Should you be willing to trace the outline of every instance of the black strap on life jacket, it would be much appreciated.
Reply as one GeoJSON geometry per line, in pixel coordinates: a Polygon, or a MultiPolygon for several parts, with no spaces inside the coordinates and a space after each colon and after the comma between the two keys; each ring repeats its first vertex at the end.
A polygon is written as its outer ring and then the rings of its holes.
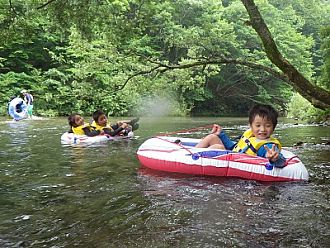
{"type": "MultiPolygon", "coordinates": [[[[249,150],[250,148],[256,155],[258,150],[250,143],[249,139],[246,139],[245,142],[247,145],[249,150]]],[[[244,149],[245,151],[244,152],[248,149],[244,149]]]]}

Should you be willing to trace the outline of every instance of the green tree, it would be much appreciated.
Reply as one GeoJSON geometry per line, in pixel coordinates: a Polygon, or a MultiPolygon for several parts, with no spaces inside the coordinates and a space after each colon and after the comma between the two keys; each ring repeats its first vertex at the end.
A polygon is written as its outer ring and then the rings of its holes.
{"type": "MultiPolygon", "coordinates": [[[[147,99],[155,97],[170,98],[176,113],[235,112],[244,112],[254,102],[271,102],[284,112],[294,87],[300,83],[278,69],[258,35],[252,28],[253,24],[241,1],[236,0],[219,2],[213,0],[193,1],[183,0],[173,1],[165,0],[89,1],[91,0],[73,1],[59,0],[43,1],[39,0],[11,1],[0,0],[0,21],[2,25],[0,47],[0,84],[6,86],[0,92],[4,96],[2,105],[6,105],[11,95],[18,94],[22,87],[32,90],[36,98],[36,110],[45,115],[65,115],[74,111],[89,114],[96,108],[102,108],[111,114],[125,115],[141,109],[147,112],[145,108],[139,106],[147,99]]],[[[318,32],[322,24],[318,22],[327,9],[325,2],[321,0],[312,0],[321,8],[313,7],[305,0],[291,1],[256,1],[269,30],[278,51],[306,80],[308,86],[313,88],[304,94],[318,106],[322,101],[312,99],[313,91],[324,92],[309,82],[320,76],[321,60],[319,47],[322,42],[318,32]]],[[[328,74],[323,73],[320,85],[325,86],[328,79],[328,74]]],[[[326,51],[325,44],[322,51],[326,51]]]]}

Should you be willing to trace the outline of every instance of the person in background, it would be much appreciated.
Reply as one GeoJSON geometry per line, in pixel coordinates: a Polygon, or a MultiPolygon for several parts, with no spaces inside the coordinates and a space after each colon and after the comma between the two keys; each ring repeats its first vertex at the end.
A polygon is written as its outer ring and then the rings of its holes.
{"type": "Polygon", "coordinates": [[[244,132],[240,139],[237,143],[233,142],[225,133],[222,129],[222,127],[216,124],[213,125],[212,132],[199,142],[195,147],[202,148],[206,148],[225,149],[232,150],[236,152],[259,156],[267,158],[272,166],[279,167],[285,167],[285,159],[280,152],[282,147],[278,139],[271,136],[273,133],[277,123],[278,114],[274,108],[269,105],[257,104],[249,110],[249,119],[250,129],[244,132]]]}
{"type": "Polygon", "coordinates": [[[90,124],[84,122],[84,118],[78,114],[71,114],[68,118],[68,122],[70,126],[70,128],[69,132],[79,135],[86,135],[90,137],[96,136],[104,133],[104,132],[100,130],[96,130],[90,126],[90,124]]]}
{"type": "Polygon", "coordinates": [[[112,126],[108,120],[108,119],[103,111],[99,110],[98,110],[93,113],[93,121],[91,125],[95,130],[103,130],[105,134],[107,134],[111,136],[120,135],[120,134],[124,135],[128,135],[129,132],[138,129],[139,125],[138,124],[139,118],[134,119],[130,121],[120,121],[113,125],[112,126]]]}
{"type": "Polygon", "coordinates": [[[33,100],[34,100],[32,95],[31,94],[27,92],[28,91],[24,89],[20,92],[23,94],[25,103],[27,104],[27,112],[28,118],[31,118],[32,120],[33,114],[33,100]]]}

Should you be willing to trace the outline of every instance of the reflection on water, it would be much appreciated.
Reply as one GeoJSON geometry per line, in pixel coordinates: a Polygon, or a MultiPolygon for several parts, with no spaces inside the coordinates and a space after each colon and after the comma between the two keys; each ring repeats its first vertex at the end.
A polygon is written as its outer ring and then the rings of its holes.
{"type": "Polygon", "coordinates": [[[207,134],[210,130],[202,130],[190,134],[184,131],[193,128],[207,125],[214,122],[220,122],[231,137],[237,137],[247,127],[245,119],[231,118],[185,118],[141,119],[140,128],[137,132],[138,139],[113,142],[88,147],[74,146],[61,146],[59,137],[67,129],[66,118],[44,120],[15,122],[0,121],[1,148],[0,175],[0,247],[210,247],[327,247],[329,243],[329,180],[330,176],[329,127],[294,125],[283,119],[276,130],[276,134],[285,146],[298,155],[305,164],[311,175],[311,182],[297,183],[264,183],[233,178],[204,177],[158,172],[140,166],[136,156],[136,150],[144,140],[158,133],[181,131],[187,137],[199,137],[207,134]]]}

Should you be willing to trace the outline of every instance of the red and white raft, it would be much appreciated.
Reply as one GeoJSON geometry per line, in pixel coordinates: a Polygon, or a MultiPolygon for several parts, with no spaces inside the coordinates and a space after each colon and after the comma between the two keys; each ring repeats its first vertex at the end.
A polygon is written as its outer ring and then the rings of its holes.
{"type": "Polygon", "coordinates": [[[85,135],[79,135],[67,132],[66,132],[61,135],[61,143],[67,145],[78,145],[76,144],[88,145],[102,143],[110,141],[126,139],[129,139],[134,137],[134,133],[133,132],[129,132],[127,136],[121,135],[114,136],[106,135],[99,135],[91,137],[89,137],[85,135]]]}
{"type": "Polygon", "coordinates": [[[266,166],[270,164],[266,158],[228,151],[224,150],[194,147],[201,139],[197,139],[174,137],[154,137],[147,140],[140,146],[137,152],[138,158],[142,165],[152,169],[163,171],[191,174],[214,176],[236,177],[253,180],[264,181],[307,181],[309,177],[308,171],[298,157],[291,152],[283,149],[281,152],[286,159],[286,166],[283,168],[277,168],[267,169],[266,166]]]}

